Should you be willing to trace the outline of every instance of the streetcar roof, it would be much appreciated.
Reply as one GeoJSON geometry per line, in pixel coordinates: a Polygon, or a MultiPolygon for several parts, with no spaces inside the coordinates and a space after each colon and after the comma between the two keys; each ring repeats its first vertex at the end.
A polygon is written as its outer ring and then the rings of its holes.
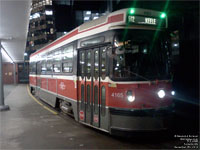
{"type": "MultiPolygon", "coordinates": [[[[97,19],[89,21],[79,26],[67,34],[57,39],[51,43],[43,47],[34,53],[30,55],[30,61],[32,60],[31,58],[36,57],[38,54],[41,55],[45,52],[51,51],[52,50],[69,43],[75,40],[77,40],[81,38],[93,35],[106,31],[115,26],[125,25],[127,12],[130,9],[128,8],[124,9],[122,9],[111,13],[107,15],[101,17],[97,19]]],[[[150,10],[145,9],[135,8],[137,10],[136,15],[137,15],[156,16],[161,13],[161,12],[150,10]],[[144,12],[149,12],[147,13],[144,12]]]]}

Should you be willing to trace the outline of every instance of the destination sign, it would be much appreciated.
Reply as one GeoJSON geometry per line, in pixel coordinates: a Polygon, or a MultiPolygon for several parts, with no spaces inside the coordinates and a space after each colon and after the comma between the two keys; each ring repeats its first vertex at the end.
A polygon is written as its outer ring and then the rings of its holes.
{"type": "Polygon", "coordinates": [[[160,27],[165,27],[166,23],[165,25],[165,19],[162,19],[150,17],[136,16],[128,16],[128,23],[134,24],[149,25],[156,26],[160,25],[160,27]]]}

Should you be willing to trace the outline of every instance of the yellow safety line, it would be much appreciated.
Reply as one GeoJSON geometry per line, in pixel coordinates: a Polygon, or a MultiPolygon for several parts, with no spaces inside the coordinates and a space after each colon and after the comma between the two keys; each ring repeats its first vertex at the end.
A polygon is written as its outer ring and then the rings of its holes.
{"type": "Polygon", "coordinates": [[[40,105],[44,108],[49,111],[55,115],[59,114],[55,111],[53,110],[52,110],[44,105],[40,102],[38,102],[40,101],[36,99],[30,92],[28,85],[27,86],[27,90],[30,97],[40,105]]]}

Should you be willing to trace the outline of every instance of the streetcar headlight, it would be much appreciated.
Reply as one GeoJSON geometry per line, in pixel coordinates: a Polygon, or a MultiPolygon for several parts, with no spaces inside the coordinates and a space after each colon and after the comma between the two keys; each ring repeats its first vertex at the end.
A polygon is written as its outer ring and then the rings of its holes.
{"type": "Polygon", "coordinates": [[[173,95],[175,95],[175,91],[171,91],[171,95],[175,96],[173,95]]]}
{"type": "Polygon", "coordinates": [[[133,102],[135,100],[135,96],[133,96],[132,91],[128,91],[127,94],[127,99],[129,102],[133,102]]]}
{"type": "Polygon", "coordinates": [[[165,91],[163,90],[159,90],[158,93],[157,93],[159,98],[164,98],[165,96],[165,91]]]}

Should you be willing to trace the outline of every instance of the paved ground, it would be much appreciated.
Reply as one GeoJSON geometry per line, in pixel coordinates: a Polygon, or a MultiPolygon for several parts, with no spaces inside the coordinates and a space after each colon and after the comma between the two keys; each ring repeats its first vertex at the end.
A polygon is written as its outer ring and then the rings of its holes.
{"type": "Polygon", "coordinates": [[[4,98],[6,98],[10,93],[11,92],[17,87],[17,85],[11,84],[7,85],[4,85],[4,98]]]}
{"type": "Polygon", "coordinates": [[[18,85],[4,88],[6,93],[5,103],[9,105],[11,110],[4,112],[0,112],[0,149],[161,149],[168,149],[173,148],[177,145],[180,145],[180,142],[173,138],[171,139],[155,139],[151,138],[139,139],[135,137],[133,138],[125,138],[113,137],[105,133],[85,126],[78,123],[70,117],[68,116],[63,117],[63,116],[53,114],[34,101],[28,94],[27,90],[26,85],[18,85]]]}

